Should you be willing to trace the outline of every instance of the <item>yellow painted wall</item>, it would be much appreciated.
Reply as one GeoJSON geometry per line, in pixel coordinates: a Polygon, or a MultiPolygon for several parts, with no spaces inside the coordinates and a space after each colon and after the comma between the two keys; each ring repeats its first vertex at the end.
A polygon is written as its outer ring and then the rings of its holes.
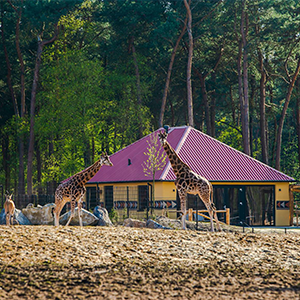
{"type": "Polygon", "coordinates": [[[276,183],[275,190],[275,218],[276,226],[289,226],[290,215],[290,211],[289,209],[283,210],[278,209],[277,206],[277,201],[288,201],[290,200],[289,189],[289,183],[285,182],[281,183],[276,183]]]}
{"type": "MultiPolygon", "coordinates": [[[[281,210],[277,208],[277,201],[290,201],[289,190],[289,182],[270,182],[252,183],[248,182],[244,183],[228,182],[214,182],[213,186],[224,185],[275,185],[275,226],[289,226],[290,214],[290,210],[281,210]]],[[[176,191],[174,182],[155,182],[155,199],[164,201],[165,200],[169,200],[176,201],[176,191]]],[[[147,185],[147,182],[142,182],[140,183],[137,182],[133,183],[121,183],[113,184],[97,185],[102,190],[102,194],[100,194],[100,201],[104,203],[104,186],[114,185],[114,201],[118,201],[117,192],[118,188],[135,187],[141,185],[147,185]]],[[[130,211],[130,216],[142,219],[145,217],[145,212],[130,211]]],[[[176,218],[176,211],[169,208],[169,216],[175,218],[176,218]]],[[[130,194],[130,201],[138,201],[138,195],[130,194]]],[[[155,215],[161,215],[163,210],[155,210],[155,215]]],[[[95,183],[94,185],[87,185],[90,187],[96,187],[95,183]]],[[[150,185],[153,183],[149,181],[150,185]]],[[[119,214],[123,214],[120,211],[119,214]]]]}

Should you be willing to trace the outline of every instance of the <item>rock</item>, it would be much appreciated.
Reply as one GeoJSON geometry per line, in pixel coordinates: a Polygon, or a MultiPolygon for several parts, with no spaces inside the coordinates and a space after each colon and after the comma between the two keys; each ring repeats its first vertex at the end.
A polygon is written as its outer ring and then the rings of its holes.
{"type": "Polygon", "coordinates": [[[169,227],[167,227],[160,224],[154,221],[155,220],[148,219],[146,223],[146,227],[148,228],[157,229],[172,229],[169,227]]]}
{"type": "Polygon", "coordinates": [[[158,216],[155,221],[161,225],[166,227],[170,227],[172,229],[182,229],[182,225],[180,220],[171,219],[167,217],[163,216],[158,216]]]}
{"type": "MultiPolygon", "coordinates": [[[[26,225],[31,225],[31,223],[28,219],[22,212],[21,210],[17,209],[15,209],[14,219],[13,224],[26,225]]],[[[0,214],[0,225],[6,225],[6,222],[5,211],[3,208],[0,214]]]]}
{"type": "Polygon", "coordinates": [[[55,204],[53,203],[49,203],[43,206],[39,205],[36,207],[31,203],[29,203],[26,208],[22,209],[22,213],[26,216],[33,226],[34,225],[53,225],[54,220],[53,213],[53,208],[54,210],[55,204]]]}
{"type": "Polygon", "coordinates": [[[123,226],[128,227],[134,227],[141,228],[146,227],[146,222],[134,219],[129,218],[124,220],[123,226]]]}
{"type": "MultiPolygon", "coordinates": [[[[92,213],[84,209],[81,209],[82,216],[82,220],[83,226],[93,226],[98,224],[99,219],[92,213]]],[[[61,216],[60,217],[59,222],[61,225],[65,225],[69,219],[71,214],[71,211],[69,211],[61,216]]],[[[79,226],[78,208],[76,206],[75,210],[75,214],[70,223],[70,225],[75,225],[79,226]]]]}
{"type": "Polygon", "coordinates": [[[98,226],[113,226],[113,225],[109,217],[108,211],[100,206],[96,206],[94,209],[93,214],[99,219],[98,224],[98,226]]]}

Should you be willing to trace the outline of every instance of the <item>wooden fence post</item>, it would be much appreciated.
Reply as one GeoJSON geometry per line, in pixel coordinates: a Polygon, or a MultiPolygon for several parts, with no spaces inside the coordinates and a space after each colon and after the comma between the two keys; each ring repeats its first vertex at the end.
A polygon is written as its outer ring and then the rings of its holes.
{"type": "Polygon", "coordinates": [[[229,225],[230,225],[230,208],[226,208],[226,224],[229,225]]]}
{"type": "Polygon", "coordinates": [[[188,219],[189,221],[193,221],[193,209],[189,209],[188,212],[188,219]]]}

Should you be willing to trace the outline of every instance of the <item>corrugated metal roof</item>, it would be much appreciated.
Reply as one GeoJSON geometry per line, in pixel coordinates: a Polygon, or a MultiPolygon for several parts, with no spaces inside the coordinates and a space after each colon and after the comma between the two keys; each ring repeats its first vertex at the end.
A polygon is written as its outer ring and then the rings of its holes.
{"type": "MultiPolygon", "coordinates": [[[[182,160],[190,166],[192,170],[211,181],[216,182],[222,181],[251,182],[259,182],[294,181],[294,179],[225,144],[189,126],[170,128],[167,140],[176,151],[182,160]]],[[[100,170],[89,182],[126,182],[152,180],[145,176],[143,171],[142,164],[147,158],[143,153],[147,151],[149,135],[141,139],[110,156],[110,158],[114,165],[113,167],[103,166],[100,170]],[[128,165],[128,159],[131,159],[131,165],[128,165]]],[[[155,180],[175,180],[175,176],[169,162],[168,162],[163,170],[156,172],[155,180]]],[[[153,133],[156,134],[163,128],[153,133]]]]}

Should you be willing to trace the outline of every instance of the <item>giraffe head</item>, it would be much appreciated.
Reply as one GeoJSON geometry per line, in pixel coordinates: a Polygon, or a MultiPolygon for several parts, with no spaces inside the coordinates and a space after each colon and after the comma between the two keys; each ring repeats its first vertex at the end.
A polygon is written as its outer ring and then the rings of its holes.
{"type": "Polygon", "coordinates": [[[102,153],[100,159],[102,165],[113,166],[113,165],[109,157],[106,152],[104,153],[102,153]]]}
{"type": "Polygon", "coordinates": [[[168,134],[165,132],[159,132],[158,135],[159,139],[161,144],[164,145],[166,141],[168,134]]]}

